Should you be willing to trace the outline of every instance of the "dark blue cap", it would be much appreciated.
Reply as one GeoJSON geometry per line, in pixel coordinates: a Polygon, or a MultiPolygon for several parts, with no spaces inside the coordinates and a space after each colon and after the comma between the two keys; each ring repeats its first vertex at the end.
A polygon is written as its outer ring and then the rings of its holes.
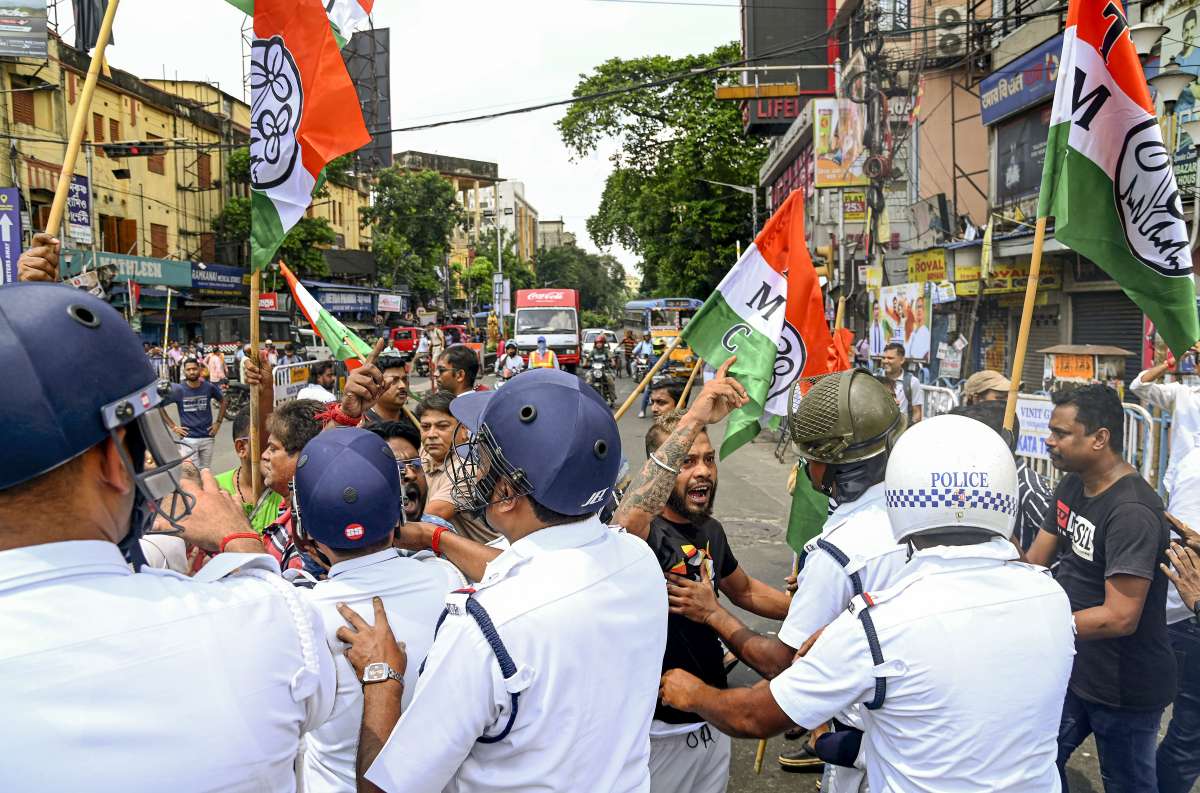
{"type": "Polygon", "coordinates": [[[486,424],[507,463],[523,472],[532,487],[531,495],[539,504],[564,515],[593,514],[601,509],[610,494],[621,464],[621,443],[617,426],[608,406],[595,390],[576,376],[556,369],[533,369],[512,380],[500,391],[463,393],[451,402],[451,413],[473,433],[486,424]]]}
{"type": "Polygon", "coordinates": [[[297,505],[303,531],[314,539],[334,549],[347,550],[370,546],[389,536],[400,521],[400,477],[395,457],[385,440],[372,432],[356,428],[324,431],[304,446],[298,459],[294,480],[297,505]]]}
{"type": "Polygon", "coordinates": [[[0,370],[5,378],[4,398],[0,404],[0,447],[9,452],[0,456],[0,490],[20,484],[55,468],[101,442],[109,433],[102,417],[103,407],[152,385],[158,377],[146,358],[142,343],[130,329],[123,317],[108,304],[85,292],[59,284],[19,283],[0,287],[0,370]]]}

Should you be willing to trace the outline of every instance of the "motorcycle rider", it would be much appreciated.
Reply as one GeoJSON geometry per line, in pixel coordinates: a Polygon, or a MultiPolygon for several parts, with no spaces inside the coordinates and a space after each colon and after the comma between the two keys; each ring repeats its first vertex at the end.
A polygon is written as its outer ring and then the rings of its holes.
{"type": "Polygon", "coordinates": [[[604,367],[603,372],[603,388],[602,395],[609,399],[615,398],[615,387],[613,378],[614,364],[613,352],[608,345],[606,335],[602,333],[597,336],[589,356],[589,365],[593,365],[597,362],[602,362],[604,367]]]}
{"type": "Polygon", "coordinates": [[[497,358],[495,365],[495,372],[502,382],[510,379],[524,369],[525,365],[517,347],[516,341],[511,339],[505,342],[505,355],[497,358]]]}

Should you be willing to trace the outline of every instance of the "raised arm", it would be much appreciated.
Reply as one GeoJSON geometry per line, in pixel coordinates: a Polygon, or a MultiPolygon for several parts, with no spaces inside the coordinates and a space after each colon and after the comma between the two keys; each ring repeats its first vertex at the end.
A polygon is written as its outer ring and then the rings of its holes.
{"type": "Polygon", "coordinates": [[[680,420],[675,430],[646,461],[626,492],[614,516],[614,523],[645,540],[648,536],[651,521],[662,511],[673,488],[680,465],[698,434],[708,425],[722,420],[733,410],[746,404],[748,400],[744,387],[727,374],[736,357],[732,355],[722,365],[713,379],[707,383],[680,420]]]}

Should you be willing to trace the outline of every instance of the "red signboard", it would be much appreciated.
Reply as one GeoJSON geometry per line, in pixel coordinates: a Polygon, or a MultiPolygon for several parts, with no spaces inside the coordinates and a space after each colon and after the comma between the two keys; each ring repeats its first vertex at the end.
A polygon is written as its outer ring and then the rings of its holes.
{"type": "Polygon", "coordinates": [[[259,294],[259,306],[260,310],[278,310],[278,293],[274,292],[268,292],[259,294]]]}
{"type": "Polygon", "coordinates": [[[574,306],[577,301],[576,291],[569,289],[544,289],[540,290],[517,290],[517,307],[538,306],[574,306]]]}

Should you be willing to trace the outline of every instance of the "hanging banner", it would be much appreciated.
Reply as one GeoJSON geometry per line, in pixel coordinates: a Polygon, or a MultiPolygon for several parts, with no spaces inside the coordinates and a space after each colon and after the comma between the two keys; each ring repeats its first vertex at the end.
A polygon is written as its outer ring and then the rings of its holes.
{"type": "Polygon", "coordinates": [[[882,288],[869,294],[871,324],[868,329],[869,346],[872,355],[880,355],[884,345],[895,342],[904,345],[907,358],[915,360],[928,360],[931,353],[931,328],[932,312],[928,310],[930,285],[925,283],[906,283],[882,288]]]}
{"type": "Polygon", "coordinates": [[[12,0],[0,7],[0,56],[11,57],[47,58],[47,0],[12,0]]]}
{"type": "MultiPolygon", "coordinates": [[[[1030,270],[1030,260],[1016,262],[999,260],[993,261],[989,276],[984,279],[984,295],[990,295],[1025,292],[1030,270]]],[[[978,295],[979,273],[979,266],[970,264],[955,264],[955,289],[958,297],[978,295]]],[[[1062,286],[1061,272],[1056,262],[1051,259],[1044,259],[1040,268],[1038,291],[1058,289],[1062,286]]]]}
{"type": "Polygon", "coordinates": [[[862,144],[865,119],[863,107],[846,99],[821,98],[812,100],[815,118],[814,129],[815,187],[850,187],[865,186],[868,182],[861,169],[868,153],[862,144]]]}

